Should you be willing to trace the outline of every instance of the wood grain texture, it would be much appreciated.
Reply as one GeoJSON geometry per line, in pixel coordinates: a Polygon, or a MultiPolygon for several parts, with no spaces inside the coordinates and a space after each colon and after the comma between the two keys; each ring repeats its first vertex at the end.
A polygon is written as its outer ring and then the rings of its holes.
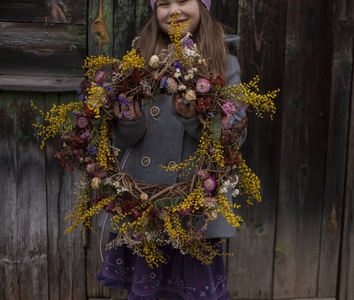
{"type": "MultiPolygon", "coordinates": [[[[51,299],[78,299],[82,300],[86,299],[86,283],[85,279],[86,259],[85,249],[82,246],[81,232],[80,228],[68,235],[64,235],[64,231],[70,226],[64,220],[75,206],[77,199],[77,195],[73,192],[77,189],[74,185],[75,180],[73,173],[68,171],[61,166],[55,155],[61,149],[62,143],[59,138],[49,140],[46,146],[47,184],[48,218],[48,226],[50,233],[48,236],[48,253],[50,296],[51,299]]],[[[77,95],[72,93],[51,93],[46,95],[45,102],[47,111],[51,108],[53,104],[63,104],[77,99],[77,95]]]]}
{"type": "Polygon", "coordinates": [[[107,56],[113,56],[113,12],[114,2],[107,0],[102,0],[102,11],[105,27],[107,29],[109,40],[109,44],[102,44],[101,48],[101,52],[100,52],[98,40],[93,36],[92,31],[92,23],[96,20],[99,15],[99,8],[100,0],[94,0],[89,2],[88,25],[88,52],[89,56],[97,56],[100,54],[107,56]]]}
{"type": "Polygon", "coordinates": [[[318,279],[318,273],[324,192],[324,176],[327,151],[327,143],[330,101],[330,86],[324,83],[331,79],[332,47],[333,43],[332,36],[322,34],[332,30],[333,0],[328,0],[320,2],[297,0],[288,2],[285,73],[283,89],[283,111],[282,134],[279,181],[279,193],[277,217],[276,250],[274,285],[274,299],[302,297],[315,297],[317,293],[318,279]]]}
{"type": "Polygon", "coordinates": [[[86,16],[85,0],[75,0],[77,1],[63,0],[60,1],[56,0],[11,0],[5,0],[0,2],[0,21],[35,22],[45,23],[46,21],[49,23],[58,23],[81,24],[85,24],[85,14],[86,16]]]}
{"type": "MultiPolygon", "coordinates": [[[[34,75],[43,76],[38,78],[40,81],[44,76],[49,77],[53,76],[55,80],[47,81],[47,85],[51,83],[57,91],[58,86],[63,85],[64,90],[66,85],[72,86],[70,79],[73,79],[76,83],[78,78],[82,78],[84,73],[82,66],[85,55],[86,30],[84,26],[78,25],[63,25],[59,24],[44,26],[41,24],[32,23],[32,24],[8,22],[0,22],[0,75],[4,75],[7,80],[0,88],[4,89],[6,84],[11,84],[15,88],[16,86],[11,79],[18,78],[17,86],[21,86],[21,80],[23,80],[23,76],[30,77],[34,75]],[[60,82],[58,77],[64,77],[60,82]]],[[[44,83],[38,83],[37,86],[43,86],[44,83]]],[[[28,85],[25,80],[24,85],[28,85]]],[[[29,78],[33,81],[35,79],[29,78]]]]}
{"type": "MultiPolygon", "coordinates": [[[[347,164],[345,186],[344,211],[343,218],[344,219],[340,258],[340,265],[338,297],[339,300],[346,300],[353,299],[354,295],[354,284],[353,286],[354,278],[354,88],[353,90],[354,82],[354,66],[353,64],[351,79],[352,79],[351,100],[349,123],[349,128],[347,152],[347,164]]],[[[354,12],[354,4],[352,3],[347,3],[348,7],[348,12],[354,12]]],[[[353,13],[351,15],[347,15],[353,28],[354,24],[353,13]]],[[[352,36],[351,44],[353,56],[354,54],[354,36],[352,36]]]]}
{"type": "MultiPolygon", "coordinates": [[[[262,203],[249,207],[241,200],[235,200],[246,206],[241,209],[240,214],[244,218],[244,223],[238,231],[235,239],[230,239],[230,250],[236,254],[228,260],[228,276],[230,284],[230,291],[233,297],[239,299],[268,299],[272,297],[273,258],[276,214],[276,207],[278,184],[279,156],[281,141],[282,100],[279,96],[276,100],[277,106],[277,112],[272,122],[267,114],[262,120],[252,114],[248,114],[249,119],[248,136],[245,145],[241,149],[248,164],[261,180],[262,203]]],[[[259,73],[261,91],[281,88],[284,65],[284,55],[286,11],[285,3],[275,3],[263,1],[242,1],[239,13],[239,32],[241,39],[240,49],[238,53],[241,64],[242,80],[246,83],[259,73]]]]}
{"type": "Polygon", "coordinates": [[[347,165],[347,153],[350,157],[351,148],[347,148],[348,138],[352,82],[353,62],[354,62],[353,55],[354,5],[346,6],[346,1],[339,1],[335,3],[336,12],[334,26],[334,41],[331,92],[331,103],[327,155],[326,172],[325,193],[321,241],[321,255],[319,267],[319,273],[318,296],[335,296],[337,289],[338,267],[341,233],[342,215],[345,183],[345,177],[347,165]]]}
{"type": "Polygon", "coordinates": [[[17,165],[16,120],[16,116],[11,106],[14,100],[13,94],[9,93],[0,92],[0,143],[1,147],[0,156],[0,179],[3,184],[1,186],[2,201],[0,201],[0,239],[2,242],[0,249],[0,299],[12,299],[17,300],[21,298],[17,256],[16,250],[18,241],[17,236],[18,229],[17,228],[17,165]]]}
{"type": "Polygon", "coordinates": [[[17,242],[15,246],[19,287],[21,298],[32,299],[47,299],[49,290],[48,291],[47,236],[48,233],[46,216],[47,212],[45,170],[44,152],[39,149],[39,139],[32,127],[33,122],[39,114],[30,108],[29,99],[33,99],[38,107],[43,107],[43,94],[16,93],[11,106],[16,108],[13,112],[16,118],[16,137],[17,147],[16,151],[18,159],[17,162],[17,194],[16,217],[15,221],[17,228],[17,242]]]}

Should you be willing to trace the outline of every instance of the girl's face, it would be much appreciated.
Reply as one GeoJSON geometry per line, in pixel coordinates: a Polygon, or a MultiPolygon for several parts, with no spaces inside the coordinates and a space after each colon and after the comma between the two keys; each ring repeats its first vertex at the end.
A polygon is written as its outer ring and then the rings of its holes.
{"type": "Polygon", "coordinates": [[[200,0],[157,0],[156,4],[157,14],[157,20],[160,27],[162,31],[168,34],[169,26],[171,22],[171,18],[176,12],[179,16],[178,23],[181,23],[189,19],[189,24],[183,32],[183,36],[188,32],[194,33],[198,27],[200,22],[200,14],[198,2],[196,2],[200,0]]]}

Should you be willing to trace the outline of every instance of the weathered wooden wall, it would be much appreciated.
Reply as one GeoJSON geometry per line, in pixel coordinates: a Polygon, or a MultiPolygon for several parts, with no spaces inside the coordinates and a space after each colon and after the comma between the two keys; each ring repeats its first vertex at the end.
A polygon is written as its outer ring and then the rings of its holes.
{"type": "MultiPolygon", "coordinates": [[[[239,229],[237,237],[228,241],[228,249],[236,254],[227,259],[229,286],[233,299],[293,299],[354,300],[354,105],[354,3],[350,0],[286,0],[282,1],[250,0],[227,1],[219,0],[212,3],[212,14],[235,30],[243,39],[238,53],[245,82],[260,73],[262,90],[281,89],[274,120],[259,119],[250,114],[249,136],[242,150],[251,167],[261,179],[263,202],[250,208],[242,207],[241,213],[245,221],[239,229]]],[[[80,230],[64,237],[65,224],[64,217],[68,215],[75,202],[74,175],[62,169],[53,154],[61,147],[58,139],[49,143],[44,151],[39,149],[39,139],[31,125],[40,117],[30,107],[29,100],[33,99],[38,107],[48,108],[54,103],[73,100],[74,93],[36,93],[0,91],[0,176],[2,200],[0,206],[0,299],[126,299],[126,292],[105,288],[93,279],[93,274],[102,268],[99,253],[99,227],[94,235],[89,233],[88,245],[80,230]]],[[[0,63],[0,78],[14,78],[21,91],[22,80],[30,80],[27,73],[17,72],[15,61],[23,58],[25,69],[34,67],[24,54],[11,47],[19,36],[25,36],[23,47],[31,56],[38,45],[55,49],[51,61],[56,63],[41,74],[47,77],[56,72],[62,76],[69,76],[71,66],[79,67],[85,54],[96,55],[100,53],[121,58],[130,48],[130,43],[152,11],[145,0],[102,0],[102,19],[105,25],[103,32],[91,31],[92,24],[98,20],[100,1],[2,1],[0,5],[0,63]],[[43,36],[48,27],[59,35],[62,42],[58,49],[43,36]],[[73,28],[80,31],[80,38],[73,41],[69,31],[73,28]],[[70,59],[64,56],[70,45],[76,45],[70,59]],[[23,22],[32,22],[28,28],[23,22]],[[46,17],[49,25],[44,27],[46,17]],[[98,44],[97,35],[103,43],[98,44]]],[[[46,61],[47,54],[36,52],[36,59],[46,61]]]]}

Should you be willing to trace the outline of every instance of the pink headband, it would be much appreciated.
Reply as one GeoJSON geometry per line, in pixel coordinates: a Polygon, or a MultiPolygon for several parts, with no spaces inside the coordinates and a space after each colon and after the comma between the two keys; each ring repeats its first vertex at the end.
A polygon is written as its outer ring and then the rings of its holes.
{"type": "MultiPolygon", "coordinates": [[[[210,10],[211,2],[211,0],[200,0],[206,7],[209,11],[210,10]]],[[[153,9],[154,7],[154,6],[157,0],[150,0],[150,2],[153,9]]]]}

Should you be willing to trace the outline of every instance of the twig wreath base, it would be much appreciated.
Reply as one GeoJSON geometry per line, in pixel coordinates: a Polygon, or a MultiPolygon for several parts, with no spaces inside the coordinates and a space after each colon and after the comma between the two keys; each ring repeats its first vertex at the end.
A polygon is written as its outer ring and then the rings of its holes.
{"type": "Polygon", "coordinates": [[[254,108],[257,115],[261,117],[266,111],[272,116],[275,112],[274,99],[278,91],[273,91],[263,95],[258,92],[258,77],[249,83],[226,87],[224,79],[219,76],[212,77],[207,61],[201,56],[189,33],[182,39],[182,33],[186,24],[176,25],[177,15],[173,20],[170,30],[171,43],[168,48],[155,55],[147,62],[135,48],[120,60],[102,56],[88,58],[85,63],[87,80],[84,80],[78,92],[80,101],[54,107],[43,117],[50,125],[34,125],[40,129],[38,134],[43,136],[42,148],[47,138],[60,135],[63,142],[63,148],[56,156],[64,167],[70,170],[78,169],[82,171],[82,177],[77,184],[78,188],[78,202],[66,220],[73,220],[72,226],[65,233],[70,232],[81,223],[92,229],[90,220],[92,216],[103,209],[111,214],[114,228],[118,231],[117,238],[106,247],[110,248],[125,245],[129,247],[138,255],[143,256],[151,268],[167,261],[160,246],[168,244],[184,253],[188,253],[208,265],[216,255],[228,255],[219,251],[219,245],[210,245],[205,238],[209,222],[215,220],[221,215],[234,227],[239,226],[241,218],[233,212],[239,205],[230,203],[226,194],[230,189],[234,198],[240,194],[246,194],[248,204],[261,200],[259,179],[250,169],[242,158],[237,145],[247,126],[247,117],[236,123],[234,115],[239,111],[254,108]],[[203,126],[202,135],[197,150],[191,158],[175,166],[160,166],[169,171],[178,171],[180,181],[170,186],[138,182],[123,170],[117,159],[120,150],[112,146],[113,126],[117,118],[114,113],[114,102],[125,103],[126,110],[117,117],[127,119],[134,118],[131,108],[136,101],[150,102],[166,92],[171,93],[180,93],[185,101],[195,101],[199,119],[203,126]]]}

